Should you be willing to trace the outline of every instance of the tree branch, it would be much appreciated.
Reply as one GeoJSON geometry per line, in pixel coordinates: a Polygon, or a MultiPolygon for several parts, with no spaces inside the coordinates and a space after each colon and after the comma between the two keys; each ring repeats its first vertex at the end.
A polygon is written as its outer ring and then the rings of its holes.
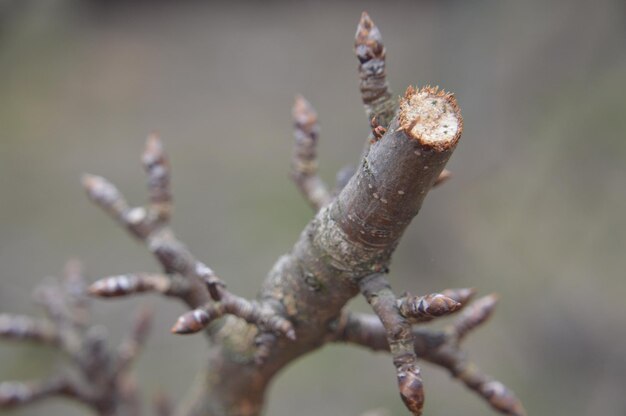
{"type": "MultiPolygon", "coordinates": [[[[493,294],[480,299],[469,305],[459,317],[442,331],[413,328],[412,333],[414,351],[417,357],[447,369],[453,376],[484,399],[493,408],[505,414],[515,416],[524,416],[526,413],[520,401],[510,389],[482,372],[479,367],[467,359],[465,352],[460,348],[460,344],[466,335],[487,320],[493,311],[496,299],[493,294]]],[[[336,342],[343,342],[362,346],[375,351],[391,351],[389,339],[385,326],[377,316],[364,314],[344,313],[341,318],[331,325],[328,340],[336,342]]]]}
{"type": "Polygon", "coordinates": [[[417,416],[421,415],[424,401],[423,381],[413,346],[414,342],[410,323],[402,313],[398,306],[397,300],[384,276],[380,274],[376,274],[361,280],[360,285],[361,291],[382,322],[387,334],[387,339],[396,369],[400,396],[411,413],[417,416]]]}
{"type": "Polygon", "coordinates": [[[108,335],[102,326],[89,324],[86,288],[80,267],[77,262],[70,262],[66,268],[66,276],[63,282],[51,281],[36,289],[36,297],[47,313],[49,320],[36,320],[28,317],[5,314],[0,315],[0,337],[7,339],[36,342],[56,346],[68,353],[71,367],[42,380],[27,382],[0,382],[0,408],[14,407],[31,403],[51,396],[63,396],[82,403],[94,410],[99,415],[118,415],[139,416],[139,402],[138,393],[130,369],[147,337],[152,314],[144,310],[138,314],[130,336],[114,351],[107,347],[108,335]]]}
{"type": "Polygon", "coordinates": [[[309,203],[316,211],[330,202],[331,196],[325,184],[317,174],[318,167],[316,150],[319,133],[318,119],[317,114],[309,102],[303,96],[297,95],[292,110],[292,117],[294,124],[294,137],[295,141],[292,162],[292,170],[291,175],[293,180],[309,203]]]}
{"type": "MultiPolygon", "coordinates": [[[[359,75],[360,81],[359,86],[368,121],[373,119],[379,125],[385,128],[389,125],[396,111],[397,106],[387,83],[385,71],[385,49],[380,32],[367,13],[363,12],[356,31],[354,50],[359,62],[359,75]]],[[[375,135],[370,134],[370,143],[375,135]]]]}

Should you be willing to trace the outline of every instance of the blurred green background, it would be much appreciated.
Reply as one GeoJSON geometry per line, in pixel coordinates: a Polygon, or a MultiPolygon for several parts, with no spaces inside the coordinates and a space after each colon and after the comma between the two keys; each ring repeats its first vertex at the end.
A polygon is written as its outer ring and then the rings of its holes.
{"type": "MultiPolygon", "coordinates": [[[[491,323],[473,335],[466,345],[477,363],[516,391],[531,414],[626,415],[626,281],[626,4],[623,0],[339,2],[246,2],[0,1],[0,311],[38,315],[30,292],[45,275],[60,275],[65,260],[76,256],[85,262],[89,279],[133,271],[158,271],[152,256],[88,201],[78,183],[81,172],[99,173],[114,181],[137,205],[145,202],[146,192],[139,157],[146,134],[159,130],[173,163],[176,206],[174,225],[180,237],[239,293],[253,297],[274,260],[289,249],[312,214],[288,179],[291,144],[290,109],[294,95],[301,92],[317,107],[322,127],[319,151],[322,177],[333,182],[335,172],[347,163],[356,163],[368,129],[358,93],[353,37],[360,12],[367,9],[381,30],[387,47],[389,81],[398,95],[410,84],[438,84],[456,93],[465,119],[465,133],[449,165],[455,178],[431,194],[395,254],[391,278],[396,290],[425,293],[451,287],[475,286],[481,293],[500,292],[502,301],[491,323]]],[[[397,396],[393,366],[387,356],[347,346],[331,346],[294,364],[276,380],[270,394],[267,415],[356,415],[378,406],[400,415],[407,413],[397,396]]],[[[137,367],[147,400],[161,387],[180,399],[203,360],[206,345],[202,337],[176,337],[167,331],[184,306],[159,297],[134,298],[130,301],[96,301],[94,320],[109,326],[113,342],[121,338],[138,303],[149,303],[158,311],[153,336],[137,367]]],[[[486,405],[440,370],[425,364],[426,415],[493,415],[486,405]]],[[[36,347],[5,343],[0,345],[0,379],[29,379],[55,370],[56,354],[36,347]]],[[[88,411],[60,399],[13,411],[11,415],[82,415],[88,411]]],[[[361,300],[353,308],[368,310],[361,300]]]]}

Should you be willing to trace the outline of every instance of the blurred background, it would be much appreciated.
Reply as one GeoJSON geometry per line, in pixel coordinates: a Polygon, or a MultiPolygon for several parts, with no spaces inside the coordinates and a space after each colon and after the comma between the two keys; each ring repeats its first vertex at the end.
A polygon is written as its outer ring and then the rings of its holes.
{"type": "MultiPolygon", "coordinates": [[[[500,292],[502,301],[491,323],[473,334],[466,344],[474,360],[488,373],[505,382],[521,397],[530,414],[626,415],[626,300],[626,4],[622,0],[335,2],[198,2],[48,1],[0,0],[0,311],[39,315],[30,293],[44,276],[59,275],[68,257],[83,259],[89,279],[134,271],[158,271],[157,265],[148,252],[88,201],[78,182],[82,172],[101,174],[116,183],[132,203],[143,204],[147,194],[139,157],[147,133],[160,131],[173,164],[174,228],[193,251],[219,273],[236,293],[253,296],[273,262],[290,247],[313,214],[288,179],[292,140],[290,110],[296,92],[305,95],[318,110],[322,128],[319,151],[322,177],[333,183],[336,170],[357,161],[369,128],[359,98],[353,37],[361,11],[367,10],[381,30],[387,49],[389,82],[398,95],[410,84],[437,84],[456,93],[465,119],[465,133],[449,165],[455,178],[430,194],[395,255],[391,277],[395,290],[426,293],[450,287],[476,286],[482,294],[500,292]]],[[[406,413],[396,391],[394,371],[388,356],[348,346],[330,346],[293,364],[275,382],[269,396],[267,415],[355,415],[380,406],[399,416],[406,413]]],[[[157,310],[154,334],[136,368],[147,400],[160,388],[180,399],[203,360],[206,344],[201,337],[176,337],[167,330],[185,308],[172,300],[148,296],[127,301],[96,301],[94,321],[107,325],[114,343],[125,334],[133,309],[148,302],[157,310]]],[[[496,413],[442,371],[425,363],[426,415],[483,415],[496,413]]],[[[31,379],[52,372],[61,358],[46,349],[3,342],[0,346],[0,379],[31,379]]],[[[83,415],[88,410],[63,400],[52,400],[7,413],[13,415],[83,415]]],[[[359,299],[351,307],[364,311],[368,308],[359,299]]]]}

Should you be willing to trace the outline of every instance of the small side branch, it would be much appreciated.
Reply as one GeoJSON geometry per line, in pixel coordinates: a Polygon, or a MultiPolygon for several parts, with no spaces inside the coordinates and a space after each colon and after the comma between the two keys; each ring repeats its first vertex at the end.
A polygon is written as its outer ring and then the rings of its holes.
{"type": "Polygon", "coordinates": [[[160,139],[157,135],[153,133],[148,137],[142,159],[142,163],[147,174],[148,178],[149,201],[150,199],[149,211],[155,216],[157,221],[168,222],[171,216],[172,208],[172,197],[170,189],[170,171],[169,164],[160,139]]]}
{"type": "Polygon", "coordinates": [[[139,395],[130,369],[147,338],[152,314],[145,310],[141,311],[136,318],[130,335],[114,350],[107,346],[108,336],[103,326],[89,324],[89,304],[84,283],[79,265],[75,261],[66,267],[66,278],[62,281],[50,281],[36,289],[37,300],[44,307],[49,320],[38,320],[23,316],[0,314],[0,338],[41,343],[55,346],[69,354],[68,367],[42,380],[27,382],[0,382],[0,409],[24,405],[53,396],[63,396],[84,404],[100,415],[124,414],[130,416],[139,416],[139,395]]]}
{"type": "Polygon", "coordinates": [[[101,297],[119,297],[143,293],[159,293],[163,295],[178,297],[185,297],[191,289],[189,282],[180,276],[171,276],[160,274],[138,273],[129,274],[106,277],[95,282],[88,289],[90,295],[101,297]]]}
{"type": "Polygon", "coordinates": [[[20,382],[0,382],[0,408],[10,408],[32,403],[47,398],[55,396],[64,396],[77,399],[83,403],[86,399],[81,397],[73,384],[66,377],[55,377],[42,381],[20,382]]]}
{"type": "Polygon", "coordinates": [[[172,333],[183,334],[189,334],[197,332],[203,329],[215,320],[226,315],[232,315],[240,318],[251,324],[257,325],[261,330],[268,330],[278,335],[287,337],[288,339],[295,340],[295,331],[291,322],[277,314],[273,309],[269,308],[265,304],[245,299],[228,293],[220,302],[206,304],[201,307],[186,313],[180,317],[172,328],[172,333]]]}
{"type": "Polygon", "coordinates": [[[292,117],[294,124],[294,138],[295,140],[292,161],[292,166],[291,177],[303,195],[309,203],[316,211],[330,202],[331,196],[326,186],[317,173],[318,169],[317,154],[316,150],[319,134],[319,127],[317,114],[309,102],[303,96],[297,95],[292,111],[292,117]]]}
{"type": "MultiPolygon", "coordinates": [[[[380,32],[378,28],[367,13],[363,12],[356,31],[354,50],[359,62],[359,72],[361,97],[364,105],[368,121],[372,122],[373,131],[376,130],[376,126],[387,127],[391,121],[397,108],[397,104],[393,98],[387,82],[385,70],[385,49],[380,32]]],[[[374,139],[374,133],[372,132],[370,140],[374,139]]]]}
{"type": "MultiPolygon", "coordinates": [[[[415,415],[421,415],[424,402],[423,383],[414,347],[415,340],[412,330],[412,323],[431,319],[452,313],[461,306],[458,302],[441,294],[434,294],[421,297],[407,296],[397,299],[386,278],[381,274],[374,274],[363,279],[360,283],[360,290],[382,323],[396,370],[400,394],[407,408],[415,415]]],[[[368,328],[373,322],[365,322],[362,328],[368,328]]]]}
{"type": "Polygon", "coordinates": [[[490,295],[485,296],[477,300],[466,308],[458,319],[454,323],[452,327],[455,335],[458,341],[462,341],[466,335],[484,323],[492,316],[498,301],[498,297],[495,293],[490,295]]]}
{"type": "Polygon", "coordinates": [[[54,325],[47,321],[37,320],[26,316],[6,314],[0,314],[0,338],[9,340],[22,341],[27,341],[44,344],[53,345],[57,345],[60,341],[59,334],[54,325]]]}
{"type": "MultiPolygon", "coordinates": [[[[447,369],[451,375],[477,394],[495,409],[504,414],[514,416],[525,416],[526,413],[521,403],[512,391],[503,384],[485,373],[469,359],[460,345],[465,336],[488,320],[493,312],[497,299],[494,294],[479,299],[467,306],[461,315],[450,325],[441,330],[428,330],[420,328],[412,328],[414,354],[419,358],[447,369]]],[[[375,351],[393,351],[393,344],[389,341],[388,332],[384,323],[377,315],[346,313],[331,326],[329,336],[332,341],[349,343],[362,346],[375,351]]],[[[474,294],[472,289],[445,290],[441,293],[457,301],[468,300],[474,294]]]]}
{"type": "Polygon", "coordinates": [[[144,346],[148,338],[152,326],[153,316],[153,311],[147,308],[142,308],[136,314],[130,334],[124,339],[117,349],[117,361],[115,370],[118,374],[128,370],[131,365],[137,358],[144,346]]]}
{"type": "MultiPolygon", "coordinates": [[[[114,297],[146,292],[155,292],[180,298],[194,310],[183,315],[174,327],[173,333],[195,333],[208,326],[210,322],[225,315],[233,315],[259,327],[261,339],[264,331],[268,331],[292,339],[296,338],[292,325],[273,304],[246,300],[228,291],[223,282],[210,267],[197,259],[185,245],[175,235],[169,224],[172,210],[170,184],[170,168],[160,140],[156,135],[150,135],[147,140],[142,159],[148,178],[150,201],[146,207],[131,208],[122,195],[113,184],[100,176],[88,175],[83,176],[83,184],[91,200],[102,208],[134,236],[144,242],[160,263],[166,274],[136,273],[110,277],[95,282],[89,289],[90,294],[103,297],[114,297]]],[[[316,115],[303,100],[294,108],[297,124],[301,129],[302,150],[298,154],[302,160],[315,162],[314,142],[317,138],[316,115]]],[[[330,198],[324,188],[325,195],[315,203],[323,204],[330,198]]],[[[311,177],[304,175],[304,183],[310,184],[311,177]]]]}

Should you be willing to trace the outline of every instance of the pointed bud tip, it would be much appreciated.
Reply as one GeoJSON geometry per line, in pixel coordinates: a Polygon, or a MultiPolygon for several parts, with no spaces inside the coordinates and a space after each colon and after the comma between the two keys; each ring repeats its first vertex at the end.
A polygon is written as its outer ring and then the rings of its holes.
{"type": "Polygon", "coordinates": [[[296,95],[292,109],[292,117],[297,126],[300,126],[300,128],[305,128],[314,125],[317,121],[317,114],[313,106],[300,94],[296,95]]]}
{"type": "Polygon", "coordinates": [[[476,294],[476,288],[454,288],[452,289],[447,289],[440,293],[446,296],[453,299],[458,302],[464,305],[476,294]]]}
{"type": "Polygon", "coordinates": [[[306,114],[308,116],[312,116],[310,115],[316,116],[315,110],[310,102],[301,94],[297,94],[295,97],[293,106],[292,111],[294,118],[299,118],[298,116],[302,117],[306,114]]]}
{"type": "Polygon", "coordinates": [[[182,317],[177,320],[177,322],[171,327],[170,331],[171,333],[181,335],[185,335],[193,333],[197,331],[192,331],[185,323],[183,317],[182,317]]]}
{"type": "Polygon", "coordinates": [[[500,299],[500,295],[496,293],[495,293],[490,294],[485,296],[481,299],[480,300],[484,307],[493,308],[496,306],[500,299]]]}
{"type": "Polygon", "coordinates": [[[80,179],[81,183],[84,188],[89,189],[93,188],[97,182],[99,177],[98,176],[87,173],[83,173],[80,179]]]}
{"type": "Polygon", "coordinates": [[[373,21],[372,21],[370,16],[366,10],[362,11],[359,23],[360,26],[362,26],[370,28],[373,26],[373,21]]]}
{"type": "Polygon", "coordinates": [[[428,306],[428,311],[431,315],[435,316],[439,316],[446,315],[453,312],[457,310],[461,307],[461,303],[456,301],[456,300],[442,294],[435,294],[431,299],[430,303],[428,306]]]}
{"type": "Polygon", "coordinates": [[[398,369],[397,377],[400,394],[405,406],[415,415],[421,415],[424,403],[424,392],[422,378],[419,369],[420,368],[412,367],[408,369],[398,369]]]}

